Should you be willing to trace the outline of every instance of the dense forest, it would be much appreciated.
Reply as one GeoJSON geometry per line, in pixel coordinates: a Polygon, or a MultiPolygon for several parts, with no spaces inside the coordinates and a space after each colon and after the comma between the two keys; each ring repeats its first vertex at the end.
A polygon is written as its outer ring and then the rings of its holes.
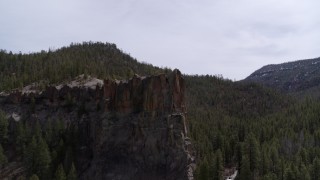
{"type": "Polygon", "coordinates": [[[317,171],[319,164],[320,149],[319,144],[319,137],[320,128],[319,124],[320,112],[320,103],[309,99],[298,103],[294,99],[253,83],[246,84],[235,82],[212,76],[186,76],[188,93],[188,117],[191,134],[196,148],[199,160],[197,171],[197,179],[222,179],[223,171],[228,168],[237,167],[241,174],[236,179],[280,179],[284,180],[291,179],[318,179],[317,171]]]}
{"type": "Polygon", "coordinates": [[[127,54],[118,49],[115,44],[103,43],[84,42],[80,44],[72,44],[68,47],[64,47],[56,50],[42,51],[40,53],[20,54],[12,54],[12,52],[6,52],[6,50],[0,50],[0,91],[5,90],[9,90],[17,88],[21,88],[32,83],[38,83],[40,87],[45,85],[52,84],[72,79],[81,74],[91,75],[100,78],[125,79],[130,78],[136,73],[140,75],[146,75],[164,72],[164,70],[146,63],[141,63],[127,54]]]}
{"type": "MultiPolygon", "coordinates": [[[[245,180],[252,179],[278,179],[282,180],[301,179],[319,179],[318,170],[320,166],[320,102],[310,99],[300,101],[274,90],[253,83],[235,82],[220,77],[208,75],[185,75],[189,132],[196,150],[197,160],[196,179],[202,180],[211,179],[222,180],[225,169],[236,167],[240,173],[237,179],[245,180]]],[[[22,87],[32,83],[38,83],[40,88],[50,84],[71,80],[81,74],[89,75],[101,78],[124,79],[131,77],[135,74],[148,75],[171,72],[171,69],[155,67],[149,64],[139,62],[129,55],[124,53],[113,44],[85,42],[80,44],[75,44],[53,51],[43,51],[39,53],[21,54],[13,54],[4,50],[0,50],[0,91],[8,91],[22,87]]],[[[4,169],[12,157],[11,151],[18,152],[20,161],[27,170],[29,179],[76,179],[79,173],[73,160],[72,149],[77,143],[77,129],[67,129],[60,120],[49,121],[53,123],[31,126],[26,120],[15,124],[17,131],[11,133],[9,123],[4,113],[0,112],[0,168],[4,169]]],[[[34,110],[31,102],[30,113],[34,110]]]]}

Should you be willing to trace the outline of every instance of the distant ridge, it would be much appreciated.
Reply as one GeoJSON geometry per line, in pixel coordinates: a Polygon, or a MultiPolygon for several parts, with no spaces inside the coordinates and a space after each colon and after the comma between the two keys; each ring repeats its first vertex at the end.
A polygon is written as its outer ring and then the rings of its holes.
{"type": "Polygon", "coordinates": [[[312,59],[301,60],[279,64],[275,64],[267,65],[261,68],[250,75],[243,81],[250,82],[255,82],[269,87],[274,88],[283,92],[295,95],[301,97],[309,96],[316,97],[320,97],[320,91],[319,93],[320,85],[320,57],[312,59]]]}

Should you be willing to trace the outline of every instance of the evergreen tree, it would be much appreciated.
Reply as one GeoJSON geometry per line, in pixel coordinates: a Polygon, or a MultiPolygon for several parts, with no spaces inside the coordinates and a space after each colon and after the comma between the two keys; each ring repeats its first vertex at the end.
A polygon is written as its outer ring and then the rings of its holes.
{"type": "Polygon", "coordinates": [[[222,153],[220,149],[218,149],[215,156],[214,163],[214,175],[213,173],[214,177],[212,177],[216,180],[222,180],[223,178],[223,169],[224,171],[223,160],[222,153]]]}
{"type": "Polygon", "coordinates": [[[266,150],[264,150],[263,152],[262,150],[261,161],[261,166],[260,164],[261,169],[260,171],[262,175],[267,174],[269,172],[269,168],[270,160],[267,154],[266,150]]]}
{"type": "Polygon", "coordinates": [[[312,180],[316,180],[320,179],[320,170],[319,172],[320,166],[320,160],[317,158],[315,158],[312,165],[312,170],[311,174],[312,172],[311,178],[312,180]]]}
{"type": "Polygon", "coordinates": [[[238,163],[238,167],[241,168],[241,165],[243,153],[243,143],[237,143],[236,148],[236,160],[238,163]]]}
{"type": "Polygon", "coordinates": [[[278,180],[277,176],[275,175],[277,174],[271,173],[267,173],[269,174],[265,174],[262,178],[262,180],[278,180]]]}
{"type": "Polygon", "coordinates": [[[40,137],[38,143],[37,147],[35,151],[36,154],[35,159],[36,172],[41,178],[42,179],[48,177],[49,169],[51,161],[50,153],[48,147],[46,143],[43,139],[44,138],[40,137]]]}
{"type": "Polygon", "coordinates": [[[7,162],[7,157],[5,155],[3,151],[3,149],[0,143],[0,167],[6,164],[8,161],[7,162]]]}
{"type": "Polygon", "coordinates": [[[300,169],[300,172],[297,178],[298,179],[311,180],[311,177],[309,172],[306,166],[305,167],[304,163],[300,169]]]}
{"type": "Polygon", "coordinates": [[[241,169],[240,173],[239,177],[240,175],[240,180],[250,180],[252,179],[251,174],[250,167],[250,163],[249,159],[245,156],[243,158],[242,156],[241,169]]]}
{"type": "Polygon", "coordinates": [[[271,147],[271,156],[270,154],[271,162],[271,169],[273,173],[277,173],[279,170],[279,166],[278,168],[279,164],[279,157],[277,149],[275,147],[271,147]]]}
{"type": "Polygon", "coordinates": [[[39,177],[35,174],[33,174],[30,178],[29,180],[39,180],[39,177]]]}
{"type": "MultiPolygon", "coordinates": [[[[69,146],[65,149],[64,154],[65,154],[64,158],[63,165],[65,168],[66,169],[70,169],[73,162],[73,148],[70,146],[69,146]]],[[[70,143],[71,142],[67,143],[70,144],[70,143]]]]}
{"type": "Polygon", "coordinates": [[[287,168],[285,172],[285,180],[295,180],[296,178],[294,173],[292,169],[291,168],[287,168]]]}
{"type": "Polygon", "coordinates": [[[57,169],[55,173],[55,180],[66,180],[66,175],[64,170],[62,164],[60,164],[57,169]]]}
{"type": "Polygon", "coordinates": [[[39,140],[42,136],[42,131],[41,126],[39,122],[39,120],[37,120],[34,128],[34,135],[37,140],[39,140]]]}
{"type": "Polygon", "coordinates": [[[8,121],[5,116],[5,114],[1,109],[0,112],[0,144],[2,144],[7,137],[8,129],[8,125],[9,125],[8,121]]]}
{"type": "Polygon", "coordinates": [[[28,174],[33,174],[35,171],[36,166],[35,161],[36,155],[37,157],[36,151],[37,147],[37,143],[35,137],[33,136],[31,141],[25,149],[24,152],[24,163],[27,169],[28,174]]]}
{"type": "Polygon", "coordinates": [[[53,123],[52,130],[53,142],[57,144],[60,143],[60,138],[64,131],[64,126],[63,121],[59,119],[60,120],[55,120],[51,123],[53,123]]]}
{"type": "Polygon", "coordinates": [[[199,170],[199,174],[197,179],[202,180],[207,180],[209,177],[209,166],[206,160],[204,161],[200,164],[199,170]]]}
{"type": "Polygon", "coordinates": [[[248,146],[248,152],[250,164],[250,169],[252,172],[256,170],[257,170],[260,164],[260,151],[258,143],[254,135],[252,134],[249,135],[248,146]]]}
{"type": "Polygon", "coordinates": [[[67,178],[67,180],[77,180],[77,174],[76,169],[74,165],[74,163],[72,163],[71,168],[69,171],[67,178]]]}
{"type": "Polygon", "coordinates": [[[33,136],[32,140],[29,144],[25,151],[24,155],[25,159],[25,164],[28,170],[29,175],[30,174],[35,174],[39,175],[41,179],[45,179],[48,178],[50,163],[51,163],[51,159],[47,144],[46,143],[40,135],[38,142],[34,136],[33,136]]]}

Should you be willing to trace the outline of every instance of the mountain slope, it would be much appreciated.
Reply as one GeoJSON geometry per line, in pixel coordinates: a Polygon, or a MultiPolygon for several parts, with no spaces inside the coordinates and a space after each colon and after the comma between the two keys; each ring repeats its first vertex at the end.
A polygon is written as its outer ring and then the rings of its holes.
{"type": "MultiPolygon", "coordinates": [[[[196,150],[198,159],[197,178],[202,179],[202,170],[207,168],[211,169],[208,176],[213,178],[215,171],[222,171],[225,178],[231,174],[227,169],[232,169],[239,168],[240,164],[240,160],[236,150],[241,144],[244,148],[250,133],[257,133],[255,137],[259,137],[259,133],[255,125],[261,123],[261,119],[271,114],[281,112],[287,108],[290,103],[294,103],[289,98],[268,88],[252,83],[234,82],[217,77],[208,75],[204,76],[191,76],[185,75],[186,84],[188,117],[190,132],[196,150]],[[220,152],[222,152],[223,161],[222,163],[225,169],[219,170],[215,170],[216,158],[220,152]]],[[[243,150],[243,156],[247,153],[243,150]]]]}
{"type": "MultiPolygon", "coordinates": [[[[158,68],[144,63],[140,63],[109,43],[82,43],[54,51],[21,55],[2,52],[0,64],[3,71],[0,71],[3,84],[1,90],[7,90],[12,94],[2,100],[2,108],[9,116],[0,115],[0,130],[6,126],[5,120],[10,121],[8,128],[9,132],[6,136],[0,136],[3,152],[0,151],[0,157],[7,156],[10,165],[0,162],[0,166],[4,166],[5,172],[14,172],[18,176],[25,168],[38,169],[30,164],[32,155],[29,150],[37,150],[47,163],[51,159],[49,170],[51,175],[61,164],[68,175],[72,163],[76,168],[78,177],[85,179],[89,177],[112,179],[123,172],[121,167],[127,167],[125,178],[135,174],[137,179],[158,177],[164,179],[169,176],[186,177],[185,165],[196,160],[196,179],[220,179],[229,176],[236,168],[250,167],[240,172],[240,179],[279,179],[284,178],[303,179],[320,168],[316,167],[320,153],[320,125],[318,120],[320,104],[314,101],[298,102],[285,95],[263,86],[250,82],[234,82],[213,76],[194,76],[184,75],[185,83],[179,82],[181,88],[185,84],[185,93],[178,88],[172,91],[164,88],[172,79],[168,76],[172,70],[158,68]],[[184,93],[187,114],[166,110],[172,97],[184,93]],[[104,79],[108,86],[103,92],[74,87],[75,84],[84,85],[89,89],[93,88],[91,81],[101,83],[96,78],[104,79]],[[81,74],[86,74],[80,78],[90,77],[90,83],[83,83],[73,79],[81,74]],[[196,150],[195,159],[185,153],[193,145],[196,150]],[[59,86],[58,82],[63,82],[75,88],[59,86]],[[20,95],[19,90],[29,93],[28,98],[20,95]],[[47,93],[35,96],[33,94],[45,89],[47,93]],[[13,156],[16,151],[23,157],[13,156]],[[12,159],[22,163],[12,164],[12,159]],[[34,82],[34,84],[25,88],[20,88],[34,82]],[[36,142],[40,145],[41,149],[35,147],[36,142]],[[185,135],[191,135],[191,142],[185,135]],[[34,91],[33,86],[41,86],[34,91]],[[43,124],[46,120],[53,123],[43,124]],[[152,75],[145,79],[143,75],[152,75]],[[12,91],[12,87],[21,89],[12,91]],[[131,92],[129,87],[136,87],[131,92]],[[51,156],[46,156],[49,150],[51,156]],[[128,79],[120,81],[114,79],[128,79]],[[158,106],[164,102],[165,106],[158,106]],[[44,141],[48,143],[46,148],[44,141]]],[[[43,171],[32,171],[43,177],[43,171]]],[[[1,97],[8,93],[0,93],[1,97]]],[[[28,178],[33,174],[27,174],[28,178]]]]}
{"type": "Polygon", "coordinates": [[[146,75],[162,73],[166,70],[148,64],[139,62],[121,50],[117,48],[115,44],[95,42],[97,43],[87,42],[80,44],[72,44],[68,47],[63,47],[54,51],[41,51],[40,53],[20,54],[13,54],[4,50],[0,50],[0,92],[4,90],[10,90],[16,88],[21,88],[37,81],[42,86],[67,80],[71,80],[81,74],[90,75],[103,79],[105,78],[116,79],[127,79],[132,77],[136,73],[140,75],[146,75]]]}
{"type": "Polygon", "coordinates": [[[265,85],[270,87],[275,88],[283,92],[301,96],[308,95],[306,94],[316,97],[320,96],[319,90],[320,86],[320,58],[313,59],[303,60],[297,61],[284,63],[280,64],[270,65],[265,66],[251,74],[251,75],[243,81],[254,82],[265,85]]]}

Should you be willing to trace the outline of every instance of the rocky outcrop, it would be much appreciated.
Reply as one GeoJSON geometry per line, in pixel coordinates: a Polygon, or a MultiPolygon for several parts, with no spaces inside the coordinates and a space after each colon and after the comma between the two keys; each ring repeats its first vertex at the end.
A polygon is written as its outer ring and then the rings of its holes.
{"type": "Polygon", "coordinates": [[[114,111],[124,113],[142,112],[140,111],[149,112],[155,111],[158,112],[184,112],[185,110],[184,94],[185,88],[184,81],[179,71],[177,70],[173,72],[169,78],[164,74],[158,76],[144,77],[134,76],[131,80],[127,81],[122,81],[118,82],[110,80],[104,80],[104,97],[106,101],[106,112],[114,111]]]}
{"type": "Polygon", "coordinates": [[[42,123],[51,119],[63,119],[67,128],[78,128],[78,143],[76,149],[76,164],[80,179],[159,179],[193,179],[193,173],[195,166],[192,146],[188,137],[186,116],[185,97],[185,83],[180,71],[175,70],[169,75],[162,74],[157,76],[143,77],[135,76],[128,81],[97,80],[81,83],[72,83],[56,86],[47,87],[45,91],[39,92],[33,91],[29,93],[17,92],[0,98],[0,107],[9,114],[13,114],[27,118],[36,118],[42,123]],[[32,116],[23,116],[31,112],[30,108],[34,105],[32,116]]]}

